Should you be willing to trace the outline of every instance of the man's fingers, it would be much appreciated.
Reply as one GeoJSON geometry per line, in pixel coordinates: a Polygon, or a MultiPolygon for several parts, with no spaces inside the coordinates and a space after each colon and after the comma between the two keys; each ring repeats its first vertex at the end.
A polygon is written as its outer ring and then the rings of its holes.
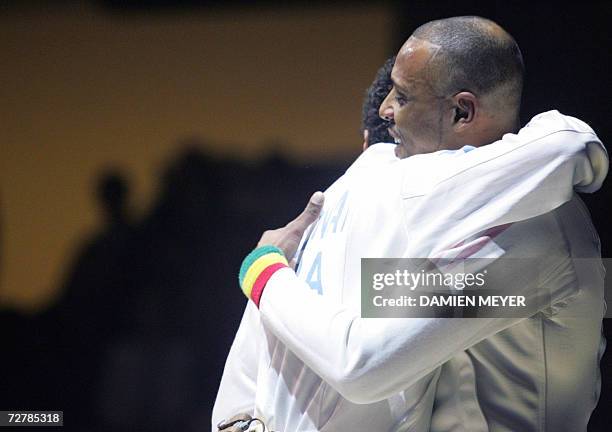
{"type": "Polygon", "coordinates": [[[311,197],[303,212],[295,219],[287,225],[290,228],[300,232],[300,236],[309,225],[316,221],[320,214],[324,203],[324,194],[318,190],[311,197]]]}
{"type": "Polygon", "coordinates": [[[258,246],[268,245],[272,245],[280,248],[288,259],[293,258],[297,250],[300,241],[305,231],[312,223],[316,221],[320,214],[323,206],[324,196],[323,192],[315,192],[311,197],[305,209],[299,216],[284,227],[279,229],[265,232],[259,240],[258,246]]]}
{"type": "Polygon", "coordinates": [[[316,220],[319,216],[321,212],[324,202],[324,195],[321,191],[316,191],[311,197],[304,210],[294,221],[304,225],[304,229],[316,220]]]}
{"type": "Polygon", "coordinates": [[[220,431],[229,432],[240,431],[242,430],[238,425],[234,425],[239,421],[246,421],[251,420],[252,417],[247,413],[242,413],[235,415],[229,419],[221,421],[217,426],[220,431]]]}

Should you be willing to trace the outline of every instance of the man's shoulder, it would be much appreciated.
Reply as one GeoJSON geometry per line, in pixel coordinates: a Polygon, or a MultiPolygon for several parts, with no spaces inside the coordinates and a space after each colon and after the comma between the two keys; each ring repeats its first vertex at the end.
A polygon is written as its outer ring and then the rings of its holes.
{"type": "Polygon", "coordinates": [[[396,145],[391,143],[378,143],[370,146],[364,151],[359,156],[348,169],[347,173],[363,169],[374,168],[381,167],[398,160],[394,151],[396,145]]]}
{"type": "Polygon", "coordinates": [[[541,128],[545,130],[555,131],[558,130],[563,130],[588,133],[594,133],[593,129],[585,122],[575,117],[563,114],[556,110],[550,110],[536,115],[526,124],[524,128],[541,128]]]}

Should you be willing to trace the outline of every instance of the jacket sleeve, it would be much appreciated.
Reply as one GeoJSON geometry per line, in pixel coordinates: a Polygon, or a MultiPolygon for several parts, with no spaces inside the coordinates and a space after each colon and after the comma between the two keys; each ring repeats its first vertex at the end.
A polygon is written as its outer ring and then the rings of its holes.
{"type": "Polygon", "coordinates": [[[409,172],[404,175],[401,193],[405,208],[405,228],[410,234],[411,244],[406,245],[405,257],[430,257],[486,229],[535,217],[553,210],[570,200],[575,190],[579,192],[594,192],[600,188],[608,172],[608,160],[606,151],[598,138],[589,126],[577,119],[553,111],[537,116],[517,134],[507,134],[499,141],[472,151],[465,156],[452,161],[431,176],[421,175],[417,178],[409,172]],[[427,177],[433,177],[433,181],[427,181],[427,177]]]}
{"type": "MultiPolygon", "coordinates": [[[[345,398],[354,403],[372,403],[382,400],[407,387],[449,359],[455,354],[518,322],[520,318],[439,319],[364,319],[348,308],[318,295],[289,268],[277,272],[268,282],[260,303],[261,320],[287,347],[345,398]]],[[[430,215],[427,227],[418,226],[416,237],[431,244],[419,250],[429,251],[428,255],[412,255],[412,257],[442,255],[453,246],[453,254],[462,255],[461,248],[471,245],[470,239],[474,234],[501,224],[510,224],[547,213],[572,198],[574,188],[589,191],[597,190],[607,173],[607,158],[604,150],[594,133],[566,126],[542,133],[533,124],[529,135],[505,137],[508,148],[486,150],[482,161],[454,171],[447,179],[436,184],[428,195],[442,202],[429,207],[426,198],[418,205],[423,216],[430,215]],[[436,238],[445,238],[444,243],[436,242],[436,238]],[[464,187],[467,180],[471,187],[464,187]]],[[[549,245],[543,240],[533,254],[547,258],[534,269],[542,280],[534,287],[526,288],[518,275],[525,272],[524,268],[499,261],[502,271],[489,271],[488,287],[503,286],[505,291],[524,295],[535,300],[528,303],[531,314],[550,305],[532,291],[551,288],[561,297],[576,291],[576,281],[571,259],[565,254],[550,255],[549,245]]],[[[503,247],[504,254],[521,255],[522,244],[511,241],[503,247]]],[[[514,229],[522,229],[519,222],[514,229]]]]}
{"type": "MultiPolygon", "coordinates": [[[[524,318],[386,318],[363,319],[352,310],[318,295],[290,269],[282,269],[272,277],[262,296],[260,311],[263,323],[298,357],[346,399],[354,403],[373,403],[385,399],[408,387],[460,352],[490,336],[518,322],[524,318]]],[[[525,296],[528,310],[524,311],[526,317],[548,307],[556,300],[563,300],[577,291],[576,277],[569,257],[551,257],[544,268],[538,264],[538,275],[548,275],[539,286],[522,285],[522,278],[506,276],[529,273],[525,268],[519,268],[519,260],[498,261],[503,268],[499,270],[488,268],[487,287],[503,286],[504,292],[525,296]],[[542,290],[551,291],[556,296],[552,301],[537,295],[542,290]],[[507,265],[517,265],[514,270],[507,265]]]]}

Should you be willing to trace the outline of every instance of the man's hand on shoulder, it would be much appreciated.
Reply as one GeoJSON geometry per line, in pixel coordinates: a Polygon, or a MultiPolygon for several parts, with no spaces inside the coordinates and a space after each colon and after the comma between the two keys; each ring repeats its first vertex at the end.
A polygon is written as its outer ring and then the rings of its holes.
{"type": "Polygon", "coordinates": [[[282,250],[286,258],[290,260],[294,257],[302,237],[305,231],[311,224],[317,220],[323,207],[324,199],[324,194],[321,192],[315,192],[311,197],[304,210],[300,215],[283,227],[278,229],[265,231],[258,243],[258,247],[268,245],[275,246],[282,250]]]}

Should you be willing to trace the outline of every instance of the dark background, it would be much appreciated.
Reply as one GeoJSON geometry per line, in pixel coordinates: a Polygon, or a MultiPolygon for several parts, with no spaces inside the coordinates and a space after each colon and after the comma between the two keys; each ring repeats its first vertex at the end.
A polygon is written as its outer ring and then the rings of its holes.
{"type": "MultiPolygon", "coordinates": [[[[298,213],[312,191],[326,188],[351,162],[299,164],[275,155],[253,165],[205,154],[195,139],[166,168],[157,202],[145,217],[136,221],[126,215],[129,187],[122,171],[109,171],[98,175],[97,198],[105,212],[106,227],[84,243],[68,272],[59,298],[51,307],[32,317],[7,308],[0,313],[3,338],[0,407],[4,409],[43,409],[64,410],[67,430],[90,431],[127,431],[206,430],[225,358],[246,302],[238,288],[228,289],[245,253],[254,245],[264,229],[284,224],[298,213]]],[[[476,14],[496,20],[512,34],[523,50],[527,72],[523,104],[523,121],[552,108],[588,121],[605,144],[611,140],[610,97],[611,9],[608,2],[550,2],[400,1],[388,3],[396,10],[392,45],[387,48],[392,56],[417,26],[432,19],[456,15],[476,14]]],[[[106,1],[99,4],[117,14],[169,14],[177,11],[257,8],[264,12],[280,8],[309,8],[312,2],[265,2],[254,4],[238,1],[106,1]]],[[[602,239],[603,257],[611,257],[612,237],[608,219],[609,181],[599,193],[584,197],[602,239]]],[[[612,398],[612,357],[608,352],[602,360],[602,391],[598,408],[592,416],[588,431],[608,431],[612,398]]],[[[605,331],[612,336],[609,320],[604,321],[605,331]]]]}

